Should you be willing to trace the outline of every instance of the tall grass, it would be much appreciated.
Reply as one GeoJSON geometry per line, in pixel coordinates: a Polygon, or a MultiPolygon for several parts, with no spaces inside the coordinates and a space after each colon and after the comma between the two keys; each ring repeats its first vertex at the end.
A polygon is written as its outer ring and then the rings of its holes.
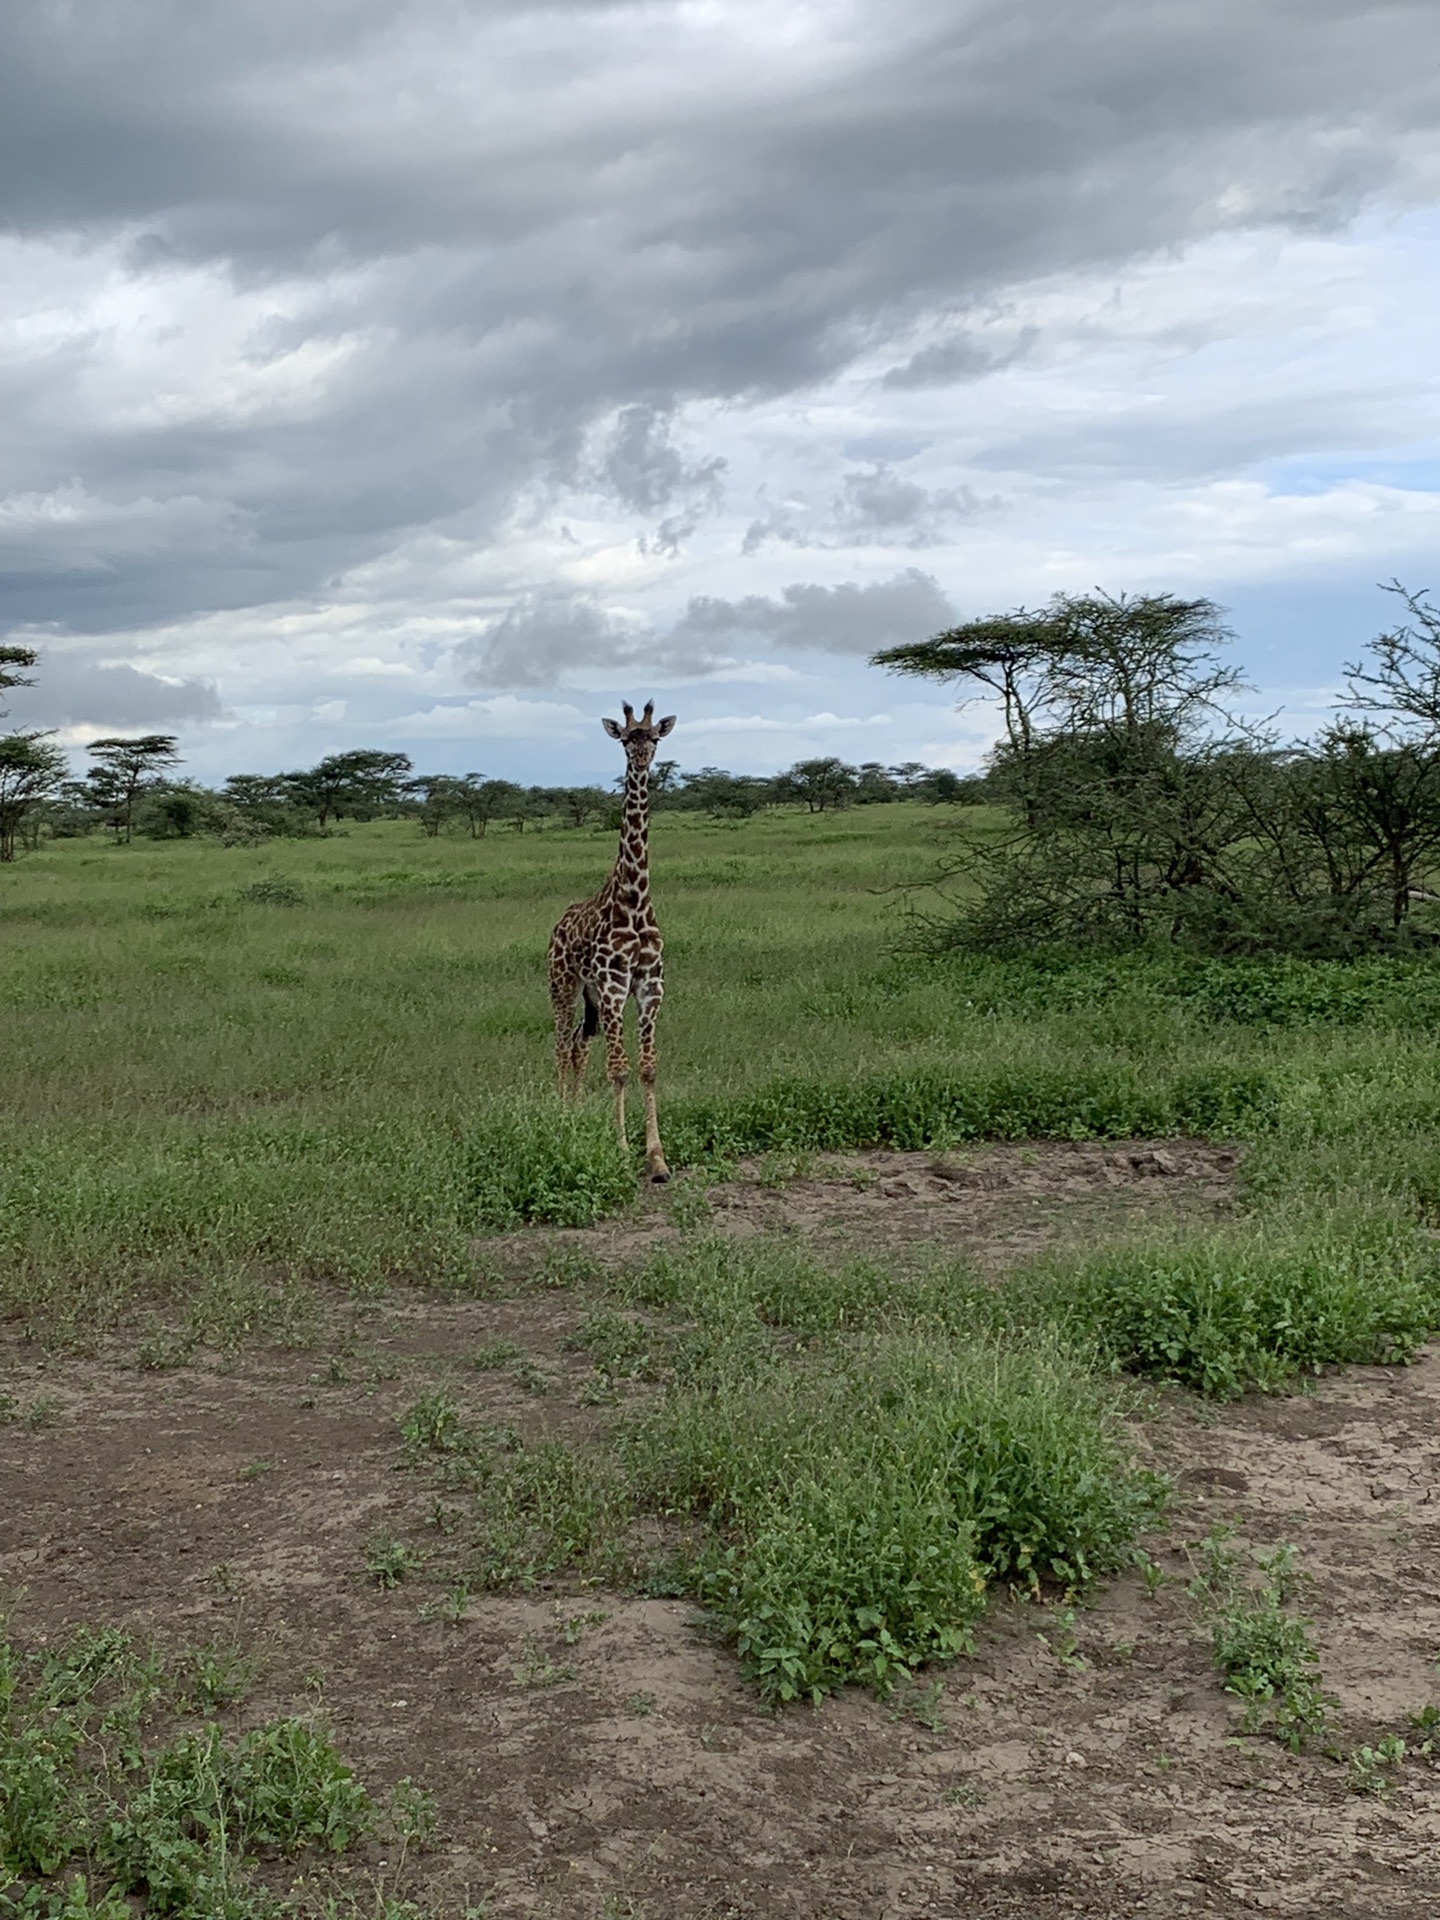
{"type": "MultiPolygon", "coordinates": [[[[365,1291],[402,1279],[461,1282],[485,1259],[476,1237],[529,1219],[579,1223],[625,1201],[634,1175],[609,1145],[602,1075],[581,1115],[565,1120],[554,1102],[543,959],[549,924],[608,869],[613,836],[581,829],[426,841],[410,823],[388,822],[258,850],[59,842],[0,875],[0,1003],[6,1062],[0,1081],[0,1307],[43,1335],[97,1324],[141,1298],[338,1283],[365,1291]]],[[[655,821],[653,861],[671,989],[662,1022],[661,1115],[674,1163],[717,1162],[774,1147],[931,1146],[982,1138],[1101,1137],[1188,1131],[1248,1139],[1248,1190],[1261,1208],[1380,1206],[1412,1219],[1440,1215],[1440,1064],[1429,1041],[1440,1005],[1440,964],[1421,962],[1203,964],[1172,953],[1064,963],[889,955],[901,927],[889,885],[921,877],[933,860],[936,813],[897,805],[824,818],[781,813],[733,829],[667,813],[655,821]]]]}

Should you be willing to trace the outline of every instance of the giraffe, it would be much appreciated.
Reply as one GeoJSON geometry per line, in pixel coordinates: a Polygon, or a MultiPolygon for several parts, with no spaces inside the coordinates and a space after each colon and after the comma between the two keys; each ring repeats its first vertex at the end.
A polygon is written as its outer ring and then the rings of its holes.
{"type": "Polygon", "coordinates": [[[675,727],[674,715],[653,723],[653,700],[638,721],[629,703],[624,703],[625,724],[605,717],[603,729],[623,746],[627,757],[619,853],[608,880],[596,895],[569,908],[553,930],[549,950],[549,984],[556,1029],[556,1057],[562,1098],[577,1097],[582,1090],[590,1041],[602,1028],[607,1050],[607,1076],[614,1096],[615,1118],[622,1145],[626,1142],[625,1097],[629,1068],[624,1036],[624,1009],[632,994],[637,1002],[640,1078],[645,1099],[646,1175],[656,1184],[670,1180],[657,1120],[655,1026],[663,994],[662,942],[650,897],[648,861],[649,770],[657,745],[675,727]],[[583,1002],[580,1019],[575,1020],[577,995],[583,1002]]]}

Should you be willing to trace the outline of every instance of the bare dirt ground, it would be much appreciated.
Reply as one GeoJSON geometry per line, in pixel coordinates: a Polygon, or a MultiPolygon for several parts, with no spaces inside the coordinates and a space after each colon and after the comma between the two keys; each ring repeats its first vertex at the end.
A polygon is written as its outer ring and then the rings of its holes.
{"type": "MultiPolygon", "coordinates": [[[[0,1578],[21,1637],[49,1636],[67,1622],[127,1625],[173,1643],[239,1642],[264,1662],[246,1720],[325,1708],[342,1748],[375,1787],[410,1775],[438,1794],[443,1829],[404,1890],[440,1911],[569,1920],[911,1920],[911,1916],[1337,1915],[1419,1920],[1440,1911],[1440,1769],[1412,1757],[1383,1799],[1352,1790],[1349,1752],[1394,1731],[1418,1743],[1409,1716],[1440,1696],[1440,1351],[1407,1370],[1350,1369],[1295,1397],[1253,1398],[1216,1412],[1177,1394],[1159,1399],[1142,1432],[1180,1491],[1167,1531],[1148,1544],[1169,1579],[1152,1594],[1138,1575],[1104,1585],[1067,1630],[1053,1607],[997,1603],[972,1657],[942,1672],[943,1695],[888,1705],[858,1693],[769,1717],[689,1604],[556,1587],[470,1601],[458,1622],[439,1617],[424,1577],[383,1593],[365,1578],[365,1540],[377,1527],[422,1540],[428,1489],[402,1465],[396,1418],[426,1386],[446,1382],[474,1413],[574,1435],[598,1416],[581,1401],[589,1362],[565,1344],[586,1306],[578,1291],[517,1289],[497,1300],[445,1304],[417,1294],[337,1312],[326,1347],[142,1373],[124,1351],[80,1359],[0,1344],[0,1375],[22,1417],[0,1431],[0,1578]],[[1239,1705],[1224,1694],[1185,1594],[1194,1543],[1221,1519],[1237,1519],[1253,1542],[1294,1541],[1316,1585],[1308,1603],[1327,1684],[1342,1703],[1334,1757],[1237,1736],[1239,1705]],[[512,1338],[535,1363],[529,1389],[510,1373],[464,1369],[468,1348],[512,1338]]],[[[1224,1206],[1233,1157],[1190,1142],[986,1149],[941,1172],[928,1156],[864,1156],[781,1188],[757,1178],[711,1195],[715,1223],[734,1232],[793,1227],[861,1248],[940,1239],[994,1265],[1104,1221],[1224,1206]]],[[[660,1200],[635,1220],[579,1237],[602,1258],[674,1232],[660,1200]]],[[[538,1259],[574,1236],[513,1238],[504,1257],[538,1259]]],[[[351,1871],[383,1871],[378,1848],[351,1871]]]]}
{"type": "MultiPolygon", "coordinates": [[[[591,1229],[545,1235],[555,1249],[573,1248],[603,1263],[630,1260],[678,1240],[687,1202],[693,1198],[689,1222],[735,1237],[778,1232],[803,1233],[818,1246],[854,1255],[933,1247],[964,1256],[981,1269],[998,1269],[1053,1246],[1084,1241],[1143,1221],[1212,1217],[1229,1207],[1239,1150],[1197,1139],[983,1145],[944,1154],[882,1151],[799,1157],[776,1154],[742,1164],[735,1177],[710,1189],[681,1180],[675,1188],[647,1190],[633,1214],[591,1229]]],[[[489,1253],[502,1269],[524,1274],[536,1264],[536,1233],[497,1237],[489,1253]]]]}

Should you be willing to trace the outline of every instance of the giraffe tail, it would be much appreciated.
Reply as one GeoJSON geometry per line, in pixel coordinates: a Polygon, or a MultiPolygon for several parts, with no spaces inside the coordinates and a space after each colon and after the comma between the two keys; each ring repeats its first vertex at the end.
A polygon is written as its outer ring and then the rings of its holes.
{"type": "Polygon", "coordinates": [[[583,1013],[580,1037],[585,1040],[591,1040],[598,1031],[600,1023],[598,1006],[588,987],[582,987],[583,1001],[583,1013]]]}

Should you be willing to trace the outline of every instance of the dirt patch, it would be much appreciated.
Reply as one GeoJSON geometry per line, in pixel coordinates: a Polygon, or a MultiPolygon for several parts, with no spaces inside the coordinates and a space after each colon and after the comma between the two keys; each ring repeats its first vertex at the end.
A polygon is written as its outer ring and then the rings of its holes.
{"type": "Polygon", "coordinates": [[[1166,1139],[1113,1142],[994,1143],[947,1153],[876,1151],[797,1158],[780,1154],[741,1163],[733,1178],[706,1188],[683,1177],[671,1188],[647,1189],[628,1215],[586,1230],[531,1229],[483,1243],[485,1256],[504,1274],[526,1273],[550,1250],[569,1250],[608,1265],[626,1261],[680,1240],[682,1223],[737,1237],[776,1232],[802,1233],[821,1246],[880,1253],[932,1245],[968,1259],[982,1270],[999,1270],[1050,1247],[1072,1244],[1154,1221],[1212,1221],[1233,1205],[1241,1149],[1201,1140],[1166,1139]]]}
{"type": "MultiPolygon", "coordinates": [[[[559,1293],[449,1305],[404,1297],[340,1332],[332,1352],[247,1356],[228,1374],[196,1367],[164,1375],[4,1349],[5,1377],[23,1417],[0,1432],[0,1571],[23,1635],[52,1634],[66,1622],[124,1623],[174,1642],[238,1641],[264,1658],[248,1718],[325,1707],[344,1749],[377,1787],[409,1774],[438,1793],[444,1829],[407,1890],[445,1913],[487,1901],[491,1916],[714,1920],[908,1920],[920,1916],[1332,1914],[1419,1920],[1440,1902],[1440,1773],[1424,1758],[1405,1763],[1385,1801],[1350,1791],[1348,1750],[1394,1730],[1418,1741],[1408,1717],[1440,1696],[1440,1352],[1404,1372],[1353,1368],[1294,1398],[1250,1399],[1216,1415],[1179,1396],[1162,1400],[1144,1430],[1181,1492],[1172,1526],[1149,1546],[1168,1578],[1152,1595],[1138,1575],[1108,1584],[1068,1625],[1053,1608],[997,1603],[972,1657],[937,1675],[945,1690],[887,1706],[859,1693],[768,1717],[688,1603],[555,1587],[474,1601],[448,1621],[423,1577],[385,1594],[363,1572],[367,1537],[381,1527],[424,1541],[428,1489],[399,1466],[397,1416],[427,1384],[448,1382],[468,1409],[538,1430],[584,1433],[586,1361],[566,1344],[585,1302],[559,1293]],[[1223,1694],[1183,1591],[1194,1541],[1233,1516],[1256,1542],[1294,1541],[1316,1582],[1310,1606],[1327,1682],[1343,1705],[1335,1757],[1235,1739],[1239,1707],[1223,1694]],[[504,1339],[530,1364],[474,1370],[465,1356],[504,1339]],[[49,1424],[25,1423],[38,1400],[49,1424]]],[[[865,1156],[918,1190],[898,1196],[855,1187],[856,1204],[964,1211],[969,1234],[989,1203],[1027,1200],[1029,1176],[1074,1179],[1077,1199],[1134,1196],[1173,1192],[1183,1174],[1120,1167],[1115,1147],[977,1152],[965,1165],[1015,1183],[964,1187],[960,1204],[925,1156],[865,1156]]],[[[809,1205],[828,1179],[738,1194],[735,1209],[809,1205]]],[[[1226,1166],[1189,1174],[1202,1207],[1223,1203],[1226,1166]]]]}

